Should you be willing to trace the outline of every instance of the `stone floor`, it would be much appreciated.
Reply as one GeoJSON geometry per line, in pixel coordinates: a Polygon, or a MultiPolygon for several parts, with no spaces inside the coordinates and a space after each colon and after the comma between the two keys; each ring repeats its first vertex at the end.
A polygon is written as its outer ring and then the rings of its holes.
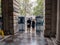
{"type": "Polygon", "coordinates": [[[36,33],[38,34],[34,33],[22,33],[20,32],[18,33],[14,36],[12,36],[6,39],[1,42],[0,41],[0,45],[48,45],[48,42],[46,38],[44,38],[43,33],[36,33]]]}

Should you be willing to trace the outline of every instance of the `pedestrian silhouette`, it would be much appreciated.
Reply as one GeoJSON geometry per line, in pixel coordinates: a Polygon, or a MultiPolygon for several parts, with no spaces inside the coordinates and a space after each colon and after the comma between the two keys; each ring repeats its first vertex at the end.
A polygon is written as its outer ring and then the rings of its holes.
{"type": "Polygon", "coordinates": [[[27,31],[31,32],[30,31],[31,25],[31,20],[30,17],[27,21],[27,31]]]}

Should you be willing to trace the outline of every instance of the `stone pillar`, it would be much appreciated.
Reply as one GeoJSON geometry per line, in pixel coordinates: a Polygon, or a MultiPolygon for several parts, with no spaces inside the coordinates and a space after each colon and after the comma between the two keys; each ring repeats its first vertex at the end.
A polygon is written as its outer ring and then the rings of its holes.
{"type": "Polygon", "coordinates": [[[47,37],[55,37],[56,33],[56,21],[57,17],[56,19],[57,13],[57,0],[45,0],[45,25],[44,36],[47,37]]]}
{"type": "Polygon", "coordinates": [[[57,0],[52,0],[52,20],[51,24],[52,22],[52,27],[50,28],[52,28],[51,32],[51,36],[54,37],[55,37],[56,33],[56,26],[57,16],[56,18],[57,14],[57,0]]]}
{"type": "Polygon", "coordinates": [[[3,30],[5,35],[14,34],[12,33],[13,31],[13,0],[1,0],[2,8],[2,12],[3,24],[3,30]],[[11,32],[11,30],[12,30],[12,31],[11,32]]]}
{"type": "Polygon", "coordinates": [[[60,0],[57,0],[57,30],[56,41],[56,45],[60,45],[60,0]]]}
{"type": "Polygon", "coordinates": [[[52,0],[45,0],[45,25],[44,36],[46,37],[50,37],[52,28],[52,22],[51,24],[52,18],[52,0]]]}

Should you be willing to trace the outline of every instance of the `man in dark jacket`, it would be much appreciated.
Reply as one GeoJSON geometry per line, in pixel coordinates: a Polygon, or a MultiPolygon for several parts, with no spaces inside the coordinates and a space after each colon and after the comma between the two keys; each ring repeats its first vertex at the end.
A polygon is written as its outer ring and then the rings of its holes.
{"type": "Polygon", "coordinates": [[[35,20],[32,20],[32,31],[35,31],[35,20]]]}
{"type": "Polygon", "coordinates": [[[27,21],[27,31],[31,32],[30,31],[31,25],[31,20],[30,17],[27,21]]]}

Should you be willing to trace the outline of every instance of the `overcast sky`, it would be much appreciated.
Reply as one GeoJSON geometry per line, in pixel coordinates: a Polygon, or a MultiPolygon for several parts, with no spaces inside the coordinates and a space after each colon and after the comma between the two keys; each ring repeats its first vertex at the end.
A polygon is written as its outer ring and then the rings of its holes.
{"type": "Polygon", "coordinates": [[[32,8],[36,6],[37,5],[36,1],[38,0],[30,0],[30,4],[31,3],[33,4],[32,8]],[[33,2],[34,3],[32,3],[32,2],[33,2]]]}
{"type": "Polygon", "coordinates": [[[31,2],[35,2],[37,0],[30,0],[31,2]]]}

